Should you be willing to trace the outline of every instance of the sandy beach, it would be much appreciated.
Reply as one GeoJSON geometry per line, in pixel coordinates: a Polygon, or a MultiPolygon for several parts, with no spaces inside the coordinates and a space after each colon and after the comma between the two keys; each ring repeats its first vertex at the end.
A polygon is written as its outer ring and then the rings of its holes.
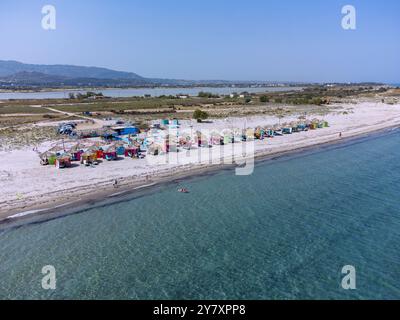
{"type": "MultiPolygon", "coordinates": [[[[400,127],[400,105],[364,101],[356,104],[345,104],[336,106],[335,111],[322,117],[330,123],[328,128],[285,135],[268,139],[209,148],[197,148],[173,154],[174,161],[166,159],[167,155],[148,156],[144,159],[122,159],[118,161],[104,162],[94,168],[75,165],[71,168],[60,170],[52,166],[40,166],[38,154],[30,146],[20,150],[0,151],[0,177],[3,183],[0,214],[0,221],[4,222],[30,216],[44,209],[89,199],[100,199],[108,195],[140,187],[153,185],[161,182],[195,174],[211,168],[215,169],[225,165],[232,165],[231,159],[243,158],[243,148],[245,144],[247,150],[254,148],[254,157],[264,157],[341,140],[393,127],[400,127]],[[117,191],[112,184],[117,178],[119,187],[117,191]],[[342,138],[338,137],[341,131],[342,138]]],[[[208,123],[198,123],[182,120],[181,130],[215,130],[272,125],[278,122],[276,117],[259,115],[246,118],[232,118],[212,120],[208,123]]],[[[38,151],[44,151],[56,141],[47,141],[38,147],[38,151]]],[[[297,116],[292,116],[280,120],[285,123],[296,120],[297,116]]],[[[314,118],[313,114],[307,117],[314,118]]]]}

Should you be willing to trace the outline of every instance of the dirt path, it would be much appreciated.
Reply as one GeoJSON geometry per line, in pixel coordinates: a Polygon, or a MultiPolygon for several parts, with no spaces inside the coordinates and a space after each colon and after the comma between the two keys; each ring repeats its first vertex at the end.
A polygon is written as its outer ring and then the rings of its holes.
{"type": "Polygon", "coordinates": [[[90,129],[102,128],[104,125],[104,121],[100,119],[98,119],[91,117],[82,115],[75,113],[64,111],[58,110],[53,108],[40,105],[33,105],[30,107],[40,108],[48,110],[52,112],[59,113],[63,115],[67,115],[73,117],[77,117],[86,120],[91,121],[89,122],[93,123],[93,126],[90,126],[90,129]]]}

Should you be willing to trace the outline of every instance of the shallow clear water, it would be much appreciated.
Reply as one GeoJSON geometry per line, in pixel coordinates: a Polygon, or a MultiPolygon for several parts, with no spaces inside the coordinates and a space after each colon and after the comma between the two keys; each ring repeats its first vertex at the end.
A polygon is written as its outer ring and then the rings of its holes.
{"type": "Polygon", "coordinates": [[[201,177],[179,183],[191,190],[190,194],[179,194],[175,184],[156,189],[154,193],[45,222],[28,225],[0,232],[0,298],[47,298],[220,299],[351,299],[400,298],[400,132],[392,133],[338,146],[330,147],[259,163],[254,174],[248,177],[237,177],[232,170],[201,177]],[[54,265],[57,272],[57,288],[54,292],[41,289],[41,268],[45,265],[54,265]],[[355,266],[357,274],[357,290],[347,291],[341,288],[342,267],[349,264],[355,266]]]}

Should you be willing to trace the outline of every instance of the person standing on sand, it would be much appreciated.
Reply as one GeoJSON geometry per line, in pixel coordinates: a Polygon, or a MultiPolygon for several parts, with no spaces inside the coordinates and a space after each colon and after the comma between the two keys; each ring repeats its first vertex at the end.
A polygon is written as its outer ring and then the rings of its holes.
{"type": "Polygon", "coordinates": [[[118,187],[118,183],[117,179],[115,179],[113,184],[114,188],[117,188],[118,187]]]}
{"type": "Polygon", "coordinates": [[[339,138],[342,138],[342,132],[339,133],[339,138]]]}

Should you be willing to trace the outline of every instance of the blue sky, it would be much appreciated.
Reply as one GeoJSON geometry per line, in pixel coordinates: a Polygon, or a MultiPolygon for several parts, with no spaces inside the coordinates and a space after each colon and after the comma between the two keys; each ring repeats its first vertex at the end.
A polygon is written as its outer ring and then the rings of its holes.
{"type": "Polygon", "coordinates": [[[394,83],[400,83],[400,0],[379,0],[302,0],[147,0],[113,1],[99,0],[0,0],[0,60],[16,60],[28,63],[92,65],[133,72],[149,77],[192,79],[260,80],[285,81],[378,81],[394,83]],[[47,4],[53,4],[57,10],[57,30],[47,32],[41,28],[41,8],[47,4]],[[347,4],[354,5],[357,11],[357,30],[344,30],[341,26],[341,8],[347,4]]]}

